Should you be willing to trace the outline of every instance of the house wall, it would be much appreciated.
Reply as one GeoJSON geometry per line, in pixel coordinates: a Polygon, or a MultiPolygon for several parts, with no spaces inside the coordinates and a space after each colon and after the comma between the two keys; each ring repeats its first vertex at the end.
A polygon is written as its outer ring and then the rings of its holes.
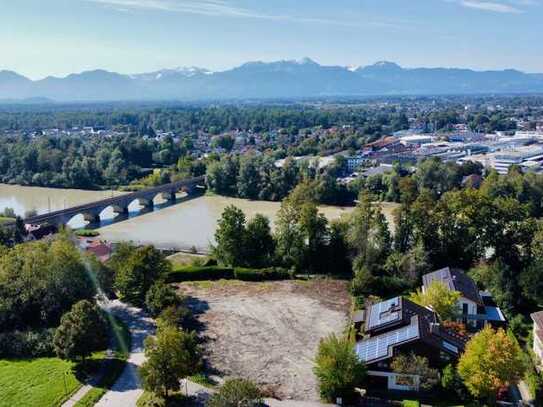
{"type": "Polygon", "coordinates": [[[413,375],[399,374],[391,372],[376,371],[371,370],[367,371],[369,376],[378,377],[383,377],[387,379],[387,387],[389,390],[404,391],[418,391],[420,383],[420,377],[417,375],[413,375]]]}
{"type": "Polygon", "coordinates": [[[537,356],[539,360],[539,364],[541,365],[543,361],[543,344],[540,340],[537,334],[537,326],[534,322],[533,331],[533,350],[536,356],[537,356]]]}
{"type": "Polygon", "coordinates": [[[477,313],[477,304],[474,302],[464,297],[461,297],[458,301],[458,305],[460,309],[461,313],[463,309],[463,305],[466,304],[468,305],[468,314],[471,315],[476,315],[477,313]]]}
{"type": "MultiPolygon", "coordinates": [[[[476,315],[478,314],[477,309],[477,303],[464,297],[461,297],[458,301],[458,306],[461,314],[463,312],[464,304],[467,304],[468,310],[468,315],[476,315]]],[[[459,322],[466,322],[472,326],[476,326],[477,322],[478,321],[472,320],[464,321],[464,319],[460,317],[459,322]]]]}

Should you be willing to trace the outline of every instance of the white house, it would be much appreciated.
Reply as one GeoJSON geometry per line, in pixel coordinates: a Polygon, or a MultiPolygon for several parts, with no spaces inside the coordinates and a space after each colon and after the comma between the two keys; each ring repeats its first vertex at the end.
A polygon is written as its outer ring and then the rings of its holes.
{"type": "Polygon", "coordinates": [[[543,366],[543,311],[539,311],[530,315],[534,323],[533,328],[533,350],[538,360],[538,364],[540,367],[543,366]]]}
{"type": "Polygon", "coordinates": [[[441,281],[448,289],[460,292],[461,296],[458,302],[458,306],[460,314],[459,321],[474,328],[481,328],[487,324],[502,326],[507,322],[502,312],[493,301],[490,293],[483,291],[479,291],[475,282],[466,274],[462,270],[448,267],[423,275],[423,282],[422,291],[425,292],[433,281],[441,281]]]}

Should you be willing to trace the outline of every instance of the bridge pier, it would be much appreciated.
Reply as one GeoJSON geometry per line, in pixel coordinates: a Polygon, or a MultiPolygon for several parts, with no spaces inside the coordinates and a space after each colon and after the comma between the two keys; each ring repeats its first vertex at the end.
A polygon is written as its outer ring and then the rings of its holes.
{"type": "Polygon", "coordinates": [[[139,198],[138,197],[139,204],[145,208],[147,209],[151,209],[155,206],[154,205],[153,199],[139,198]]]}
{"type": "Polygon", "coordinates": [[[161,194],[162,198],[168,201],[172,202],[176,200],[176,196],[175,192],[166,192],[161,194]]]}
{"type": "Polygon", "coordinates": [[[83,213],[84,220],[90,223],[100,223],[100,215],[95,213],[91,213],[90,212],[86,213],[83,213]]]}
{"type": "Polygon", "coordinates": [[[113,211],[115,214],[122,215],[128,215],[129,211],[128,206],[114,205],[113,207],[113,211]]]}

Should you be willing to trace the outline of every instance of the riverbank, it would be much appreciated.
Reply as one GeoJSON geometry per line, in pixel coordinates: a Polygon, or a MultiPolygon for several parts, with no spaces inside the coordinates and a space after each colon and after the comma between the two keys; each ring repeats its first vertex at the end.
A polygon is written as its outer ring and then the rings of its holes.
{"type": "MultiPolygon", "coordinates": [[[[234,205],[242,210],[248,219],[252,218],[257,214],[262,214],[268,217],[273,228],[280,206],[280,202],[255,201],[212,195],[205,195],[180,204],[172,206],[121,222],[109,225],[98,229],[102,238],[111,242],[130,241],[140,245],[151,244],[163,249],[173,249],[183,251],[196,251],[206,253],[215,242],[214,235],[218,221],[225,208],[230,205],[234,205]]],[[[355,207],[322,206],[318,208],[330,221],[338,219],[352,211],[355,207]]]]}
{"type": "Polygon", "coordinates": [[[28,211],[35,211],[40,214],[80,205],[94,201],[124,194],[125,192],[109,190],[94,191],[90,190],[37,187],[33,187],[14,185],[0,184],[0,212],[5,208],[12,208],[18,216],[23,216],[28,211]]]}
{"type": "MultiPolygon", "coordinates": [[[[273,228],[281,202],[254,201],[207,194],[172,205],[165,203],[158,204],[161,198],[157,197],[154,211],[141,214],[139,204],[135,201],[130,205],[128,218],[118,222],[114,221],[115,215],[111,207],[106,209],[101,215],[102,223],[98,229],[101,239],[113,242],[131,241],[139,245],[152,244],[164,250],[207,253],[213,244],[217,222],[227,205],[234,205],[243,210],[248,220],[259,213],[268,217],[273,228]]],[[[18,216],[23,216],[28,210],[35,210],[40,214],[119,195],[125,193],[118,191],[92,191],[69,189],[58,189],[35,187],[28,187],[0,184],[0,211],[7,207],[13,208],[18,216]]],[[[352,212],[355,207],[320,206],[319,211],[331,221],[338,219],[352,212]]],[[[381,205],[384,214],[393,230],[393,211],[399,205],[385,202],[381,205]]],[[[86,225],[81,214],[70,220],[69,227],[78,228],[86,225]]]]}

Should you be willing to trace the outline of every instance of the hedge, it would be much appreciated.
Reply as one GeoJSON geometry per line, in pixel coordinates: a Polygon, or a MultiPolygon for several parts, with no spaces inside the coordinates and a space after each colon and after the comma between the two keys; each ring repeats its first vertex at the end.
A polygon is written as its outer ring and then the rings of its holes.
{"type": "Polygon", "coordinates": [[[239,280],[246,281],[265,281],[282,280],[289,279],[290,275],[287,270],[279,268],[255,269],[239,268],[234,269],[234,277],[239,280]]]}
{"type": "Polygon", "coordinates": [[[209,280],[230,279],[234,279],[234,271],[232,268],[216,266],[180,266],[175,268],[167,274],[166,281],[170,283],[176,282],[209,280]]]}
{"type": "Polygon", "coordinates": [[[51,356],[54,355],[53,337],[55,332],[53,327],[48,329],[21,331],[16,331],[0,333],[0,359],[9,358],[30,358],[51,356]]]}
{"type": "Polygon", "coordinates": [[[287,270],[279,268],[256,269],[242,268],[233,268],[217,266],[179,266],[167,274],[166,281],[170,283],[178,282],[210,280],[229,279],[235,279],[243,281],[268,281],[289,279],[290,275],[287,270]]]}

